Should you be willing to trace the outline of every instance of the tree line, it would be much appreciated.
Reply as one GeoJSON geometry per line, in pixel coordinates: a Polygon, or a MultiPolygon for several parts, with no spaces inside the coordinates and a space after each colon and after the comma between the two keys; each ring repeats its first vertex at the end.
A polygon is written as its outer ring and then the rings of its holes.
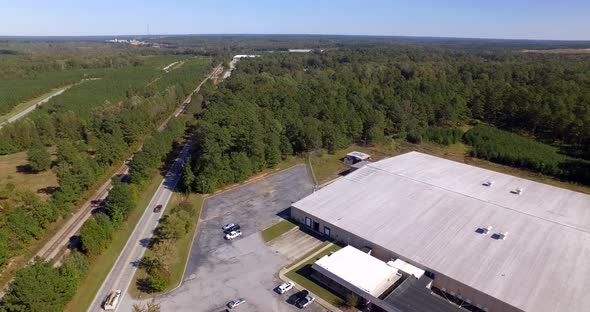
{"type": "MultiPolygon", "coordinates": [[[[52,169],[57,176],[59,188],[52,193],[49,200],[45,202],[35,196],[21,192],[13,194],[4,206],[4,212],[0,220],[0,267],[11,257],[17,255],[33,240],[41,237],[46,227],[62,215],[67,215],[73,206],[77,204],[82,193],[89,190],[106,172],[115,163],[120,163],[140,141],[144,139],[170,111],[184,99],[184,95],[175,87],[165,89],[163,96],[159,93],[149,98],[131,97],[116,107],[104,107],[96,109],[88,121],[71,112],[58,112],[51,115],[41,114],[17,124],[1,134],[14,133],[21,139],[1,141],[0,146],[4,144],[18,144],[22,147],[29,147],[28,156],[30,169],[34,172],[52,169]],[[52,162],[46,147],[50,144],[56,144],[56,160],[52,162]],[[4,231],[9,232],[19,226],[18,232],[23,235],[3,235],[4,231]]],[[[147,141],[144,149],[133,163],[132,173],[135,179],[146,179],[142,174],[149,175],[155,163],[169,151],[172,136],[176,138],[185,128],[182,122],[173,120],[168,128],[147,141]],[[166,140],[163,148],[160,140],[166,140]],[[144,158],[149,164],[141,163],[144,158]]],[[[8,189],[15,187],[8,185],[8,189]]]]}
{"type": "Polygon", "coordinates": [[[549,146],[488,125],[479,124],[474,127],[465,133],[464,138],[465,142],[472,146],[471,156],[480,158],[507,165],[526,169],[548,175],[585,184],[590,184],[590,161],[586,161],[581,159],[576,159],[559,153],[555,147],[549,146]]]}
{"type": "MultiPolygon", "coordinates": [[[[7,294],[0,304],[0,309],[7,311],[61,311],[75,294],[82,278],[84,278],[93,259],[109,247],[114,235],[138,204],[138,193],[147,181],[143,176],[124,181],[119,177],[113,178],[113,186],[101,207],[83,224],[80,230],[80,246],[65,258],[62,266],[54,267],[52,262],[39,258],[30,266],[18,270],[8,289],[7,294]]],[[[14,215],[9,217],[0,229],[0,241],[0,260],[9,259],[3,248],[5,244],[11,245],[15,239],[27,242],[38,236],[43,227],[56,219],[59,214],[52,201],[43,202],[34,194],[24,191],[22,201],[27,202],[31,205],[16,209],[14,215]],[[17,231],[21,236],[8,235],[10,231],[17,231]],[[46,220],[42,224],[40,220],[46,220]]],[[[147,284],[150,289],[167,286],[167,266],[170,262],[163,260],[169,250],[169,240],[178,239],[188,231],[189,221],[196,211],[192,205],[183,204],[173,210],[159,225],[156,236],[156,241],[151,247],[153,251],[152,268],[147,284]]],[[[172,148],[175,142],[181,139],[185,129],[184,122],[174,118],[164,130],[153,135],[144,145],[142,151],[137,155],[147,155],[132,161],[134,168],[143,168],[141,172],[153,175],[172,148]]],[[[66,156],[58,154],[58,158],[66,156]]],[[[10,202],[17,202],[14,198],[10,202]]]]}
{"type": "MultiPolygon", "coordinates": [[[[260,58],[242,60],[232,75],[218,89],[204,92],[203,111],[198,114],[199,122],[196,128],[190,174],[195,176],[189,188],[208,193],[222,185],[239,181],[264,168],[273,166],[284,156],[323,147],[333,151],[354,142],[367,143],[378,142],[385,137],[425,139],[443,144],[450,144],[462,140],[461,130],[447,130],[479,119],[503,129],[525,133],[537,140],[559,146],[562,151],[578,157],[589,157],[590,135],[590,75],[590,57],[576,55],[572,56],[528,55],[507,51],[496,52],[453,50],[409,46],[405,47],[344,48],[306,54],[266,53],[260,58]]],[[[570,175],[563,176],[557,175],[581,182],[570,175]]]]}

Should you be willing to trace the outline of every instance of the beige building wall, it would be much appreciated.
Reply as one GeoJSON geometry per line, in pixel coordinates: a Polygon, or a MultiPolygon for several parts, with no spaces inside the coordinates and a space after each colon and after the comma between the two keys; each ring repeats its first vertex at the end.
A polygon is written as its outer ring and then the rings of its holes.
{"type": "Polygon", "coordinates": [[[523,311],[505,303],[497,299],[443,275],[409,259],[400,256],[389,250],[337,227],[330,223],[308,214],[300,210],[295,207],[291,207],[291,218],[299,223],[306,228],[306,217],[311,220],[311,229],[313,230],[314,221],[318,223],[317,233],[325,234],[325,227],[329,228],[330,236],[330,240],[346,245],[351,245],[356,248],[360,249],[367,247],[372,249],[371,255],[381,260],[386,262],[395,258],[399,258],[409,263],[426,271],[434,274],[433,286],[450,294],[460,295],[462,299],[470,301],[472,305],[478,306],[490,312],[521,312],[523,311]]]}

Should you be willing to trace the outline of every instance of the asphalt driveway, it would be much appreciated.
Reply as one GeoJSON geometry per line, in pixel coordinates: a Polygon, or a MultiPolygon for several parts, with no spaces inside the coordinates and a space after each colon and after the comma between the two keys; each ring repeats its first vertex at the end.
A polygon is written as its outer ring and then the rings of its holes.
{"type": "MultiPolygon", "coordinates": [[[[313,182],[305,166],[299,165],[254,182],[209,198],[205,204],[192,249],[182,285],[176,290],[158,299],[163,311],[223,311],[228,301],[240,297],[246,298],[247,303],[236,309],[240,311],[294,311],[299,310],[285,301],[294,291],[280,296],[272,290],[282,282],[278,278],[278,271],[293,261],[264,244],[259,230],[273,223],[286,213],[291,203],[311,194],[313,190],[313,182]],[[244,236],[231,241],[224,240],[221,226],[228,223],[239,223],[244,236]]],[[[308,311],[325,311],[319,305],[314,304],[304,309],[308,311]]]]}

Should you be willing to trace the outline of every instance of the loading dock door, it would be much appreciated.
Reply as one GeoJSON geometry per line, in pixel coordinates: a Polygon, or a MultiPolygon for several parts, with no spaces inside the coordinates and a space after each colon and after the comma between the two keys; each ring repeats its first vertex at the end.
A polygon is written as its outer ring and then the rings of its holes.
{"type": "Polygon", "coordinates": [[[319,232],[319,223],[314,221],[313,224],[313,230],[319,232]]]}

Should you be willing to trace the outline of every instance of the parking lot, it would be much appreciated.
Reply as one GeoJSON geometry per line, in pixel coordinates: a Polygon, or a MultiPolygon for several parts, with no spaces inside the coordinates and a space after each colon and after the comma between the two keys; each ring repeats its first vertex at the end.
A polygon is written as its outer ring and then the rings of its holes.
{"type": "MultiPolygon", "coordinates": [[[[292,168],[209,198],[205,203],[182,285],[173,292],[158,299],[163,311],[223,311],[228,301],[241,297],[248,301],[235,310],[242,311],[295,311],[299,310],[286,300],[296,292],[294,289],[283,295],[278,294],[272,290],[281,283],[278,277],[278,271],[293,261],[282,254],[275,251],[264,243],[259,230],[281,219],[280,215],[285,214],[291,203],[311,193],[313,189],[313,183],[305,166],[299,165],[292,168]],[[239,223],[243,235],[232,241],[223,240],[222,224],[239,223]]],[[[308,311],[326,311],[315,302],[304,310],[308,311]]]]}

